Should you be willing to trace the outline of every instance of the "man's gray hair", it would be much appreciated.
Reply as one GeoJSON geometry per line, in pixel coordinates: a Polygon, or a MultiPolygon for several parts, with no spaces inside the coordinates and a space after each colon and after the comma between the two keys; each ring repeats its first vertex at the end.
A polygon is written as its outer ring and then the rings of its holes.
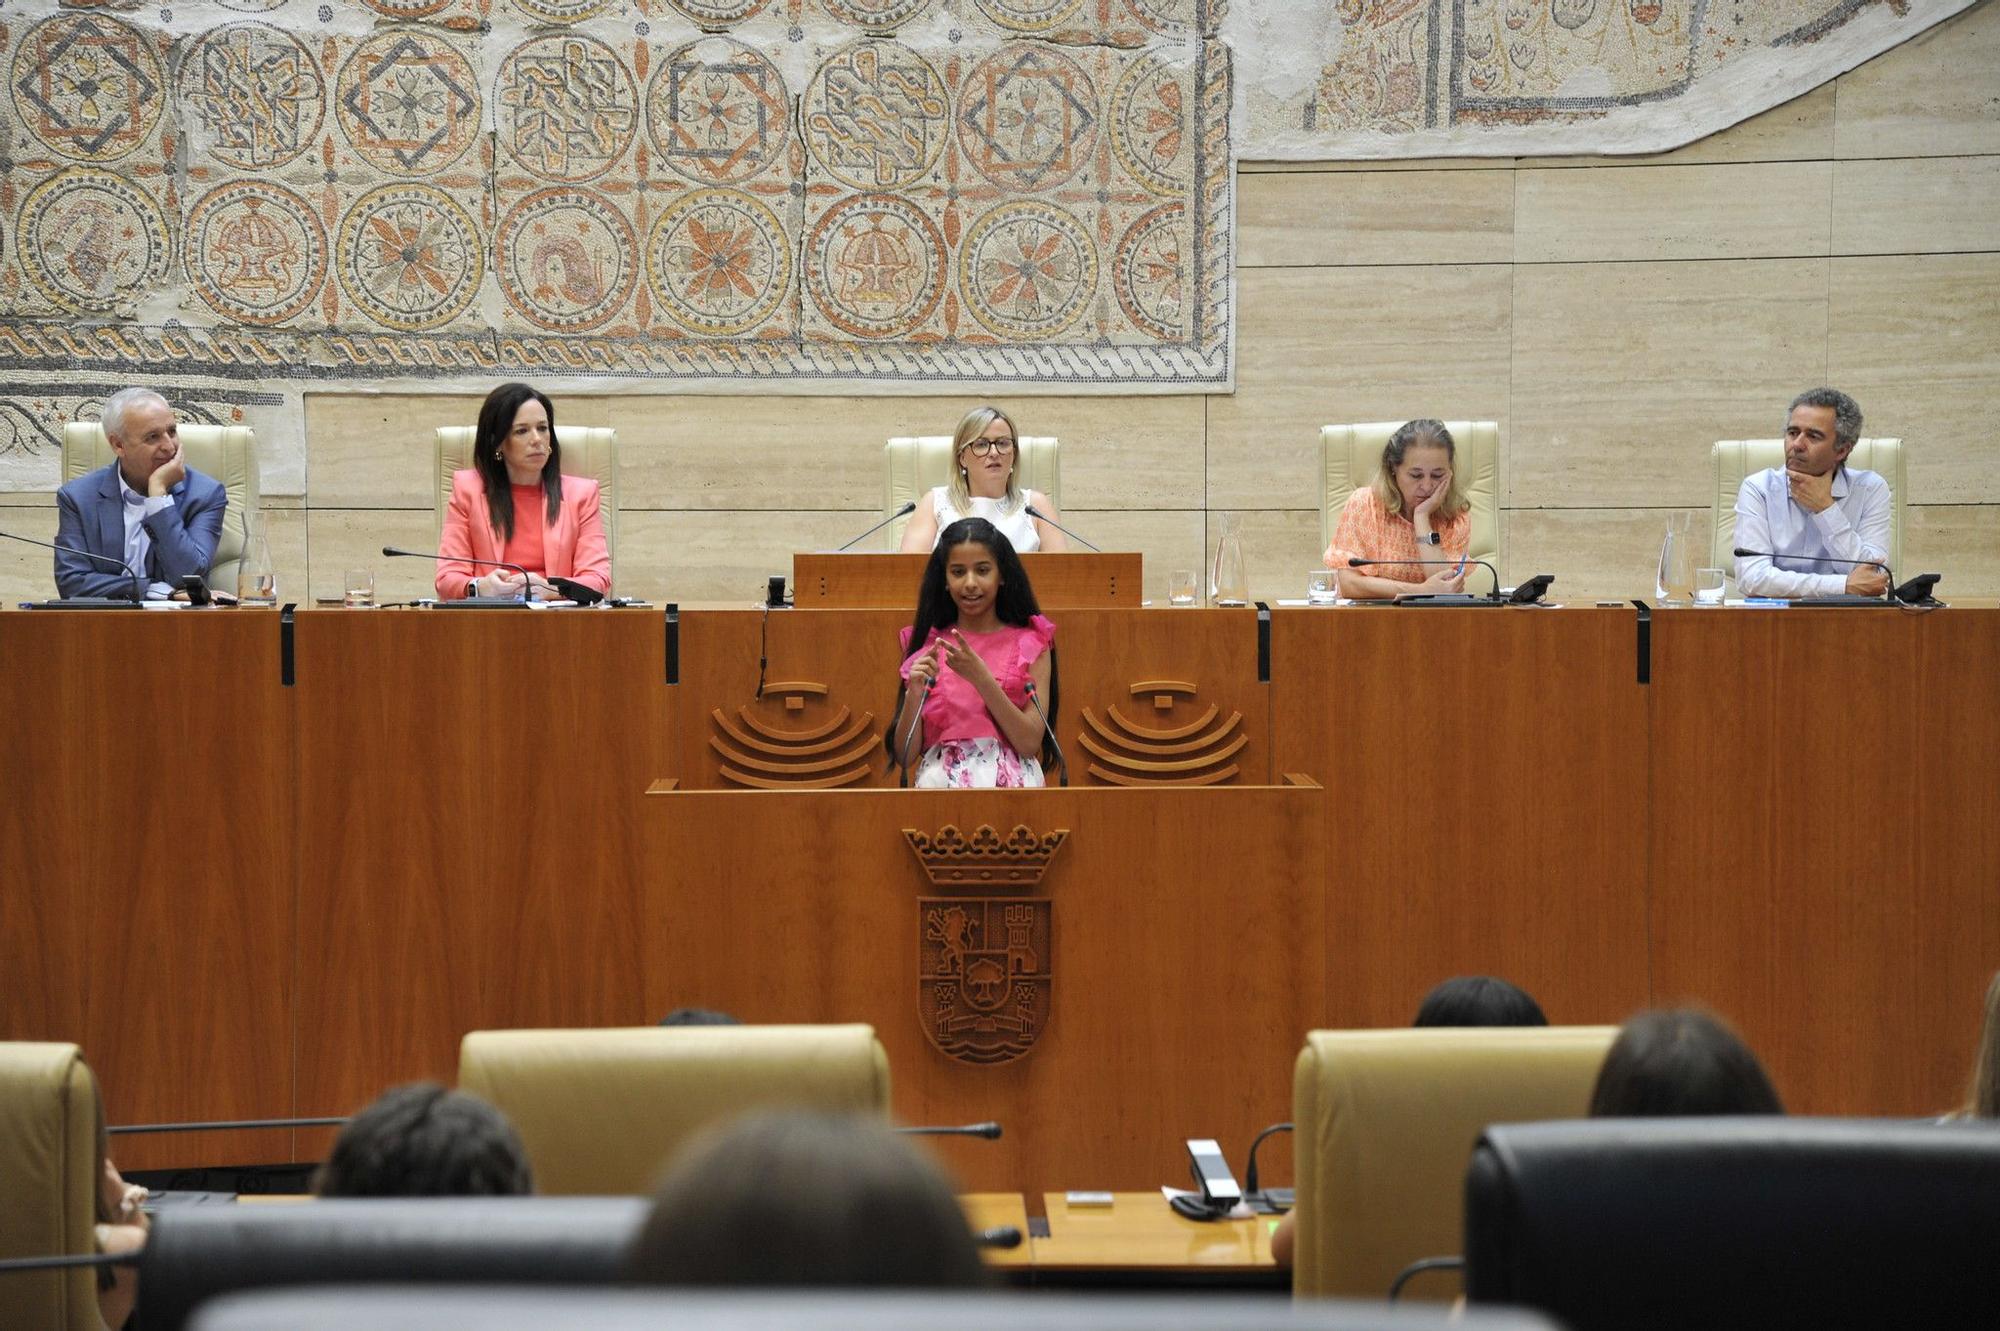
{"type": "Polygon", "coordinates": [[[165,406],[171,406],[161,394],[150,388],[134,386],[118,390],[106,400],[101,416],[101,425],[107,438],[124,439],[125,417],[130,408],[148,400],[156,401],[165,406]]]}
{"type": "Polygon", "coordinates": [[[1851,449],[1859,439],[1863,425],[1863,414],[1857,402],[1848,394],[1830,387],[1819,387],[1800,393],[1792,402],[1787,412],[1788,424],[1791,411],[1802,406],[1830,409],[1835,413],[1835,440],[1837,444],[1851,449]]]}

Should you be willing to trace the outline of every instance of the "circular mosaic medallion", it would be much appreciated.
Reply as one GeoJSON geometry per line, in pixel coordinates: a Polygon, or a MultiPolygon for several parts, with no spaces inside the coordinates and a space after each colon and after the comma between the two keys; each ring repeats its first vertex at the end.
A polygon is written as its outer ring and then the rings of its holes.
{"type": "Polygon", "coordinates": [[[106,162],[126,156],[143,143],[160,117],[166,101],[160,62],[141,31],[106,15],[89,13],[53,17],[27,30],[18,44],[9,79],[15,110],[23,127],[50,150],[64,157],[85,162],[106,162]]]}
{"type": "Polygon", "coordinates": [[[616,0],[510,0],[513,6],[531,19],[550,24],[570,24],[597,16],[612,8],[616,0]]]}
{"type": "Polygon", "coordinates": [[[769,0],[667,0],[674,8],[696,23],[725,25],[737,23],[752,16],[764,9],[769,0]]]}
{"type": "Polygon", "coordinates": [[[1110,141],[1118,161],[1147,191],[1172,197],[1181,193],[1190,179],[1191,142],[1188,130],[1187,102],[1190,97],[1182,78],[1184,70],[1151,53],[1131,64],[1113,91],[1110,119],[1110,141]]]}
{"type": "Polygon", "coordinates": [[[400,331],[421,331],[442,325],[466,310],[475,296],[484,271],[480,239],[472,218],[444,191],[421,183],[397,183],[371,190],[356,201],[342,220],[337,237],[335,259],[341,287],[358,308],[381,325],[400,331]]]}
{"type": "Polygon", "coordinates": [[[240,170],[270,168],[288,162],[312,146],[323,119],[325,89],[320,70],[307,48],[289,33],[269,24],[239,22],[206,32],[189,48],[180,69],[180,100],[190,109],[203,137],[199,147],[209,155],[240,170]]]}
{"type": "Polygon", "coordinates": [[[1186,206],[1175,202],[1152,210],[1128,228],[1116,251],[1113,266],[1113,282],[1121,309],[1134,325],[1162,341],[1185,337],[1190,247],[1186,233],[1186,206]]]}
{"type": "Polygon", "coordinates": [[[1022,341],[1048,339],[1062,332],[1079,317],[1096,291],[1098,258],[1086,227],[1069,214],[1041,200],[1020,200],[994,208],[975,221],[960,250],[959,279],[965,303],[981,324],[1002,337],[1022,341]]]}
{"type": "Polygon", "coordinates": [[[16,258],[35,286],[55,304],[73,312],[108,312],[155,289],[165,278],[172,247],[166,217],[154,199],[139,186],[109,171],[69,167],[35,187],[23,201],[16,229],[16,258]]]}
{"type": "Polygon", "coordinates": [[[480,110],[479,86],[468,58],[441,37],[414,29],[384,32],[363,42],[343,64],[336,79],[334,112],[337,122],[357,153],[371,165],[397,175],[428,175],[448,167],[470,147],[479,134],[480,110]]]}
{"type": "Polygon", "coordinates": [[[1156,33],[1177,37],[1188,36],[1195,28],[1195,0],[1121,0],[1124,6],[1138,22],[1156,33]]]}
{"type": "Polygon", "coordinates": [[[920,54],[896,42],[863,41],[834,54],[817,71],[806,95],[802,118],[808,149],[823,168],[841,182],[861,191],[897,190],[915,183],[933,167],[944,146],[950,123],[949,95],[939,74],[920,54]]]}
{"type": "Polygon", "coordinates": [[[183,243],[183,261],[190,285],[210,307],[230,319],[255,325],[276,325],[294,317],[309,306],[324,279],[327,263],[326,233],[308,203],[290,191],[267,181],[247,180],[221,186],[202,197],[191,210],[183,243]]]}
{"type": "Polygon", "coordinates": [[[807,237],[804,259],[806,286],[820,312],[837,328],[853,337],[883,339],[904,336],[927,319],[936,307],[944,289],[946,254],[943,238],[936,224],[911,202],[893,195],[873,194],[850,197],[825,213],[807,237]]]}
{"type": "Polygon", "coordinates": [[[777,68],[753,48],[723,37],[707,37],[682,45],[660,61],[647,91],[646,108],[649,133],[660,160],[684,177],[705,184],[735,183],[754,176],[779,159],[790,139],[790,95],[777,68]]]}
{"type": "Polygon", "coordinates": [[[931,4],[933,0],[818,0],[830,16],[843,23],[873,32],[884,32],[920,16],[931,4]]]}
{"type": "Polygon", "coordinates": [[[1074,18],[1082,7],[1083,0],[977,0],[978,7],[999,26],[1010,31],[1027,34],[1046,32],[1074,18]]]}
{"type": "Polygon", "coordinates": [[[1036,191],[1062,184],[1088,165],[1099,132],[1095,86],[1079,63],[1045,46],[1019,43],[1005,46],[975,65],[962,84],[957,124],[959,146],[970,164],[988,180],[1008,191],[1036,191]]]}
{"type": "Polygon", "coordinates": [[[498,140],[510,156],[528,171],[547,179],[572,183],[591,179],[609,169],[629,148],[639,117],[638,99],[631,76],[612,48],[592,38],[573,33],[533,39],[516,48],[503,62],[496,81],[496,125],[498,140]]]}
{"type": "Polygon", "coordinates": [[[767,319],[778,307],[788,289],[791,273],[790,249],[778,218],[766,205],[747,193],[725,189],[700,189],[687,192],[655,222],[645,250],[649,288],[665,314],[690,333],[718,337],[742,334],[767,319]]]}
{"type": "Polygon", "coordinates": [[[578,187],[556,187],[535,192],[514,205],[501,220],[495,240],[495,269],[503,295],[513,309],[535,326],[553,332],[574,332],[598,327],[619,312],[632,293],[639,264],[637,237],[629,221],[604,196],[578,187]]]}

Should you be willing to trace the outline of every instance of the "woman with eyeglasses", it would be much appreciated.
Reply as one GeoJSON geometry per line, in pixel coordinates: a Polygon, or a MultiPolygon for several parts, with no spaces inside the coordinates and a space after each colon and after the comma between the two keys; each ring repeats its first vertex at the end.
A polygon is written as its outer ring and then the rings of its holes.
{"type": "Polygon", "coordinates": [[[1037,491],[1020,489],[1017,480],[1019,452],[1014,422],[998,408],[986,404],[969,411],[955,430],[952,471],[948,485],[936,487],[920,498],[905,530],[901,548],[906,553],[930,553],[941,531],[962,519],[976,517],[988,521],[1007,538],[1016,553],[1065,551],[1067,542],[1053,523],[1061,519],[1049,497],[1037,491]],[[1045,521],[1026,512],[1029,506],[1052,521],[1045,521]]]}

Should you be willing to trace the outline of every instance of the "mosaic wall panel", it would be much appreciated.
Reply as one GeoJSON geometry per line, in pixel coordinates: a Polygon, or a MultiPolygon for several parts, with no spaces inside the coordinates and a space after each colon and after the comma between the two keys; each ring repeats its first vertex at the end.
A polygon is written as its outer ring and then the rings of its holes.
{"type": "Polygon", "coordinates": [[[1656,152],[1682,146],[1808,91],[1971,5],[1968,0],[1237,0],[1222,29],[1239,60],[1238,156],[1245,159],[1325,159],[1656,152]]]}
{"type": "Polygon", "coordinates": [[[0,488],[50,488],[61,420],[123,382],[162,383],[194,416],[258,424],[271,494],[303,490],[300,394],[313,386],[482,382],[512,374],[572,387],[773,392],[1035,383],[1060,392],[1213,392],[1231,387],[1229,60],[1217,36],[1218,0],[208,0],[184,6],[0,6],[0,488]]]}

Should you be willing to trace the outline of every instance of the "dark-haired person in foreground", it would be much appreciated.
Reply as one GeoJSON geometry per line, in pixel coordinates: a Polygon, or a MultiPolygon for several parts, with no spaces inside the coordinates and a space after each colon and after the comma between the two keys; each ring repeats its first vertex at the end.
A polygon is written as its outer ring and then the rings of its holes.
{"type": "Polygon", "coordinates": [[[879,1119],[801,1111],[762,1111],[745,1116],[700,1136],[678,1156],[657,1188],[654,1205],[628,1256],[628,1278],[643,1284],[966,1288],[985,1284],[985,1269],[952,1187],[941,1169],[879,1119]]]}
{"type": "Polygon", "coordinates": [[[1886,562],[1890,543],[1892,500],[1889,484],[1875,472],[1850,469],[1845,461],[1859,439],[1864,419],[1853,397],[1832,388],[1816,388],[1800,394],[1791,403],[1784,435],[1785,465],[1751,474],[1742,481],[1736,503],[1735,547],[1775,554],[1776,559],[1756,555],[1736,559],[1737,586],[1745,596],[1808,598],[1846,594],[1881,596],[1887,588],[1887,576],[1880,567],[1814,560],[1886,562]]]}
{"type": "Polygon", "coordinates": [[[1647,1011],[1627,1020],[1606,1055],[1591,1097],[1589,1117],[1650,1117],[1784,1114],[1780,1099],[1759,1060],[1737,1033],[1713,1014],[1692,1008],[1647,1011]]]}
{"type": "Polygon", "coordinates": [[[1412,1025],[1416,1028],[1443,1027],[1547,1027],[1548,1019],[1535,999],[1524,990],[1506,980],[1491,976],[1457,976],[1439,983],[1424,997],[1412,1025]]]}
{"type": "Polygon", "coordinates": [[[337,1138],[330,1156],[315,1174],[314,1191],[320,1197],[432,1197],[521,1196],[533,1192],[529,1163],[517,1134],[500,1111],[478,1098],[431,1083],[415,1083],[393,1088],[352,1118],[337,1138]]]}

